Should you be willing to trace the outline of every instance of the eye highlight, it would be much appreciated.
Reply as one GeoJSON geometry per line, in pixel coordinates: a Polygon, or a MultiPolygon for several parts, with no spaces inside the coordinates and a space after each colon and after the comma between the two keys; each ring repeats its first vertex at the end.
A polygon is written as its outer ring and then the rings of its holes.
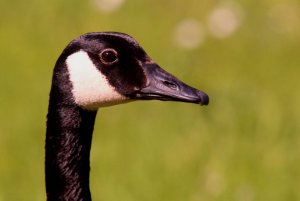
{"type": "Polygon", "coordinates": [[[100,54],[100,59],[102,63],[107,65],[111,65],[117,62],[118,60],[118,54],[116,50],[109,48],[102,50],[100,54]]]}

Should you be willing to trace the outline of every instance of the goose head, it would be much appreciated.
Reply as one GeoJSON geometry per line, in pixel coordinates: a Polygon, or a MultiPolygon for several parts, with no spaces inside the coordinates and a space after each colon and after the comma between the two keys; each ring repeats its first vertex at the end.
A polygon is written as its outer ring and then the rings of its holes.
{"type": "Polygon", "coordinates": [[[188,102],[203,105],[207,105],[209,101],[208,96],[203,92],[189,86],[164,70],[150,58],[140,45],[131,37],[125,34],[112,32],[103,32],[99,33],[89,33],[81,36],[71,42],[63,52],[58,62],[64,62],[63,66],[67,68],[68,78],[72,86],[70,91],[74,102],[81,107],[88,110],[96,110],[100,107],[108,106],[136,100],[152,100],[175,101],[188,102]]]}

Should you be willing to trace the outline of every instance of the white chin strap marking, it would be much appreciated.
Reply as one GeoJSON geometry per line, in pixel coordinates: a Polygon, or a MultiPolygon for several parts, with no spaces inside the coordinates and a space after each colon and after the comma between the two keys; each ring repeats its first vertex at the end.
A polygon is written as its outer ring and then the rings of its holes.
{"type": "Polygon", "coordinates": [[[116,91],[113,86],[111,86],[104,75],[98,70],[89,57],[87,53],[81,50],[71,55],[67,58],[66,62],[70,76],[70,80],[73,86],[72,92],[76,103],[80,106],[86,109],[95,110],[102,106],[106,106],[113,105],[124,102],[127,98],[116,91]]]}

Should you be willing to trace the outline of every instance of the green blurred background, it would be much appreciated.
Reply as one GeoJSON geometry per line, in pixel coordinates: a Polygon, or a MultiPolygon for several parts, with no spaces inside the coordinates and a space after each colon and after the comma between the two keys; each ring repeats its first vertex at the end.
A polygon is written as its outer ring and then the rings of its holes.
{"type": "Polygon", "coordinates": [[[186,82],[210,94],[211,102],[208,108],[190,104],[153,101],[139,102],[100,109],[96,122],[91,157],[91,188],[93,200],[114,201],[291,201],[300,200],[300,77],[300,2],[296,0],[243,0],[239,1],[195,0],[92,0],[88,1],[70,0],[66,1],[54,0],[50,2],[35,0],[0,0],[0,7],[0,171],[0,201],[34,201],[45,200],[44,179],[44,146],[46,113],[53,66],[60,53],[70,40],[86,32],[111,30],[125,32],[135,37],[152,58],[164,68],[186,82]]]}

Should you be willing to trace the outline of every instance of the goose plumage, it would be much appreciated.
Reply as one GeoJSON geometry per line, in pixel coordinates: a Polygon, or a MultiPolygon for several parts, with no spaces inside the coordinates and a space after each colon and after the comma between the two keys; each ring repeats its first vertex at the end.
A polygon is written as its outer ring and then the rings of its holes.
{"type": "Polygon", "coordinates": [[[82,35],[70,42],[59,57],[54,68],[50,96],[47,120],[45,155],[46,192],[48,201],[91,201],[91,196],[89,188],[90,153],[93,129],[98,108],[138,100],[156,100],[189,102],[207,106],[209,98],[205,93],[189,86],[164,70],[155,63],[132,37],[126,34],[114,32],[97,32],[82,35]]]}

